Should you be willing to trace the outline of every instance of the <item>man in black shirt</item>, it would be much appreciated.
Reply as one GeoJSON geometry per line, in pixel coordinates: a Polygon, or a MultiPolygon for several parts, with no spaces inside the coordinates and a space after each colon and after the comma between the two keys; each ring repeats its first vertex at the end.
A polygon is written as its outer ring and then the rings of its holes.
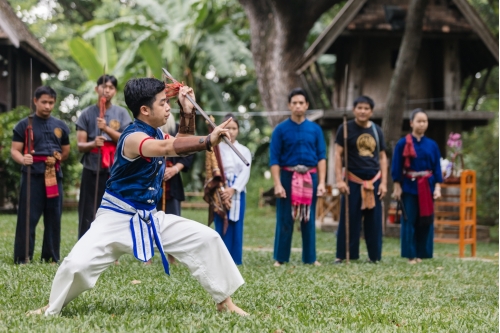
{"type": "Polygon", "coordinates": [[[24,263],[26,256],[26,221],[27,199],[27,165],[31,166],[30,188],[29,251],[29,259],[33,258],[36,225],[43,213],[44,219],[44,233],[41,260],[45,261],[58,262],[59,258],[63,188],[62,190],[62,173],[59,162],[66,160],[70,153],[69,129],[64,122],[51,116],[56,100],[56,92],[50,87],[43,86],[36,89],[34,95],[34,102],[36,109],[32,124],[32,144],[28,149],[27,138],[28,118],[22,119],[15,127],[13,131],[13,139],[11,149],[11,156],[15,162],[22,165],[22,173],[14,251],[14,263],[24,263]]]}
{"type": "MultiPolygon", "coordinates": [[[[370,262],[376,262],[381,260],[382,242],[382,213],[381,200],[387,191],[387,161],[384,139],[381,128],[369,120],[373,113],[374,103],[372,99],[366,96],[360,96],[354,102],[353,112],[356,119],[347,122],[348,136],[347,142],[348,156],[348,168],[345,172],[346,182],[342,176],[342,164],[344,153],[343,124],[337,131],[335,150],[335,172],[339,191],[345,195],[349,195],[349,251],[351,259],[359,259],[359,243],[362,219],[365,238],[370,262]]],[[[337,247],[335,263],[340,263],[346,258],[345,209],[344,197],[342,198],[341,213],[337,237],[337,247]]]]}

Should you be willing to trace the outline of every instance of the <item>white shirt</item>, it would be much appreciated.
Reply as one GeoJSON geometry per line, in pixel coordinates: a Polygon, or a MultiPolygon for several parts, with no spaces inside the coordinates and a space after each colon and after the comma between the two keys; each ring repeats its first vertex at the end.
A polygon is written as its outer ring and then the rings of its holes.
{"type": "MultiPolygon", "coordinates": [[[[246,191],[246,184],[248,183],[250,175],[250,166],[247,167],[230,147],[225,143],[223,142],[219,144],[220,153],[225,175],[228,182],[228,186],[234,189],[238,192],[242,192],[246,191]]],[[[233,144],[242,155],[251,163],[252,157],[250,150],[236,141],[233,144]]]]}
{"type": "MultiPolygon", "coordinates": [[[[223,142],[219,144],[220,153],[227,185],[235,190],[235,192],[231,199],[231,208],[229,212],[229,220],[236,222],[239,221],[241,204],[240,199],[240,193],[246,191],[246,184],[248,183],[250,175],[250,165],[246,166],[243,162],[230,147],[225,143],[223,142]]],[[[252,157],[249,149],[235,141],[233,144],[238,151],[244,156],[247,161],[251,162],[252,157]]]]}

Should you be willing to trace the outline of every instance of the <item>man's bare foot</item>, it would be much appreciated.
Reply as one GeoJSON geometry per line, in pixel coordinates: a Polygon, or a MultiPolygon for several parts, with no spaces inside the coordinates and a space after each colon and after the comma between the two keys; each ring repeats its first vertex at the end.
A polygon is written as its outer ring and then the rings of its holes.
{"type": "Polygon", "coordinates": [[[417,263],[418,262],[414,259],[409,259],[408,261],[408,265],[409,264],[413,265],[417,263]]]}
{"type": "Polygon", "coordinates": [[[26,314],[26,316],[38,315],[42,315],[46,313],[44,312],[49,308],[49,304],[47,304],[47,305],[41,308],[34,310],[28,311],[26,314]]]}
{"type": "Polygon", "coordinates": [[[283,264],[278,261],[274,261],[276,262],[272,265],[275,267],[279,267],[283,264]]]}
{"type": "Polygon", "coordinates": [[[152,259],[149,260],[145,262],[144,261],[144,265],[151,265],[152,263],[152,259]]]}
{"type": "Polygon", "coordinates": [[[416,260],[417,263],[421,263],[422,261],[422,259],[418,258],[416,260]]]}
{"type": "Polygon", "coordinates": [[[318,261],[316,261],[312,264],[315,266],[321,266],[321,263],[318,261]]]}
{"type": "Polygon", "coordinates": [[[116,265],[120,265],[120,262],[117,260],[115,260],[114,264],[116,265]]]}
{"type": "Polygon", "coordinates": [[[231,298],[229,296],[227,299],[222,302],[217,304],[217,311],[221,312],[226,311],[233,312],[238,314],[241,316],[249,316],[249,314],[244,311],[233,303],[231,298]]]}

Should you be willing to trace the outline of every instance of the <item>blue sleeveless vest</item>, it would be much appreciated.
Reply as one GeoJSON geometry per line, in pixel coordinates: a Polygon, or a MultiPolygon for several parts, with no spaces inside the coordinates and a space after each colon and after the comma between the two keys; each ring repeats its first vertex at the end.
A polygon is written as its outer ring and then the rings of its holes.
{"type": "Polygon", "coordinates": [[[124,141],[128,135],[137,132],[143,132],[159,141],[164,139],[162,132],[137,119],[126,128],[120,136],[118,143],[114,161],[109,178],[106,184],[106,189],[122,198],[135,203],[150,206],[155,206],[162,196],[162,189],[161,184],[165,169],[165,157],[151,157],[149,161],[139,156],[134,159],[128,159],[122,155],[124,141]]]}

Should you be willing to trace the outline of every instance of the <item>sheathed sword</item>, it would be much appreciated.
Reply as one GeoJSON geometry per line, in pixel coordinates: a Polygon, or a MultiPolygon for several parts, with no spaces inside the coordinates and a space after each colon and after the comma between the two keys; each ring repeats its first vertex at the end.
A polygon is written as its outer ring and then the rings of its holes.
{"type": "MultiPolygon", "coordinates": [[[[186,95],[186,97],[195,107],[204,118],[207,122],[213,129],[217,126],[210,118],[207,114],[196,102],[190,95],[186,95]]],[[[227,137],[223,136],[224,141],[236,154],[243,162],[246,166],[249,166],[250,164],[231,142],[227,137]]],[[[165,76],[174,83],[179,83],[165,68],[161,68],[165,76]]]]}

